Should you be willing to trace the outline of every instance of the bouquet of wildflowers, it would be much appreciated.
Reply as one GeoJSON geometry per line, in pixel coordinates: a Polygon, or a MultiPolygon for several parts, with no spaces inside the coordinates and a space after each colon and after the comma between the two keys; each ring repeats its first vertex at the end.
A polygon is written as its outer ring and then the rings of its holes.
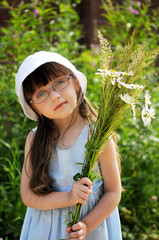
{"type": "MultiPolygon", "coordinates": [[[[139,49],[134,50],[134,36],[132,36],[130,43],[124,48],[123,52],[118,60],[117,65],[112,69],[113,61],[113,56],[110,44],[108,43],[107,39],[104,39],[100,31],[98,33],[100,44],[100,65],[101,65],[96,74],[100,77],[100,103],[98,116],[88,141],[85,146],[86,151],[85,156],[84,162],[82,166],[82,172],[75,175],[74,178],[75,181],[83,177],[87,177],[93,182],[95,175],[94,177],[93,171],[95,167],[98,162],[99,155],[102,149],[103,144],[107,142],[115,131],[121,122],[128,112],[128,110],[132,111],[134,122],[136,119],[137,114],[135,110],[136,108],[136,104],[139,100],[141,92],[145,91],[145,95],[144,105],[141,111],[140,115],[142,120],[143,120],[144,126],[150,125],[152,118],[155,118],[155,109],[151,105],[150,97],[151,97],[149,92],[145,90],[145,87],[137,82],[137,81],[142,70],[153,62],[155,58],[159,53],[159,48],[149,51],[146,50],[146,45],[144,44],[137,48],[139,49]]],[[[72,226],[74,224],[78,222],[80,212],[81,204],[77,204],[75,213],[69,211],[70,221],[68,226],[72,226]]]]}

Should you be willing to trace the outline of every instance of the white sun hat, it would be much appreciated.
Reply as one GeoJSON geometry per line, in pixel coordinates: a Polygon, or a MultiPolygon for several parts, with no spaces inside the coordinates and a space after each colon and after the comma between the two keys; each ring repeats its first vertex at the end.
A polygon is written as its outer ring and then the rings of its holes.
{"type": "Polygon", "coordinates": [[[16,75],[15,86],[16,93],[19,99],[19,101],[23,109],[25,115],[29,118],[36,121],[38,120],[37,115],[32,109],[26,101],[24,95],[23,90],[23,86],[22,84],[26,77],[36,69],[40,66],[48,62],[55,62],[60,64],[70,69],[78,80],[83,93],[85,94],[87,85],[87,79],[85,75],[82,72],[78,71],[72,63],[64,57],[57,53],[50,52],[44,51],[39,51],[27,57],[20,66],[18,71],[16,75]]]}

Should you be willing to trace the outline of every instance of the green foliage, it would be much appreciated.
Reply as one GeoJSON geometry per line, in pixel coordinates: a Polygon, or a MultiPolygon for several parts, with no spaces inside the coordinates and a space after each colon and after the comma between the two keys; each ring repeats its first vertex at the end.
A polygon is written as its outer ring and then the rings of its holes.
{"type": "Polygon", "coordinates": [[[25,209],[21,202],[19,198],[20,186],[20,177],[21,175],[20,170],[21,172],[20,159],[21,151],[19,150],[16,142],[14,138],[9,146],[6,142],[0,141],[0,146],[2,150],[2,146],[7,153],[8,151],[7,157],[0,157],[0,183],[1,181],[0,192],[1,199],[0,204],[0,224],[2,228],[1,229],[1,236],[13,236],[13,231],[14,233],[14,239],[18,239],[19,235],[19,230],[21,227],[25,209]]]}
{"type": "MultiPolygon", "coordinates": [[[[102,27],[101,28],[102,32],[107,39],[111,42],[114,55],[119,55],[123,51],[123,47],[127,44],[127,42],[130,38],[132,32],[135,32],[135,45],[137,46],[143,43],[146,43],[148,49],[158,48],[159,38],[158,32],[159,26],[159,15],[158,13],[159,9],[155,9],[151,7],[151,0],[147,1],[146,0],[142,1],[137,1],[125,0],[122,5],[118,4],[113,0],[102,0],[102,7],[105,13],[103,14],[107,21],[107,25],[102,27]]],[[[143,72],[143,78],[151,78],[151,75],[159,73],[159,68],[154,68],[154,63],[149,69],[148,73],[143,72]]]]}
{"type": "Polygon", "coordinates": [[[26,57],[30,54],[40,50],[53,50],[57,51],[65,56],[73,58],[76,54],[76,50],[80,48],[80,47],[77,41],[80,37],[80,27],[75,27],[78,22],[78,15],[72,7],[70,3],[66,3],[63,1],[56,1],[56,3],[52,3],[52,1],[48,0],[43,2],[39,0],[37,4],[34,0],[32,4],[24,4],[23,1],[17,7],[11,6],[5,0],[0,3],[6,6],[9,10],[11,17],[9,24],[7,28],[1,28],[0,33],[2,37],[1,46],[2,49],[1,60],[4,59],[4,61],[8,59],[18,64],[26,57]],[[73,43],[70,45],[70,41],[73,43]]]}
{"type": "Polygon", "coordinates": [[[130,37],[131,33],[135,31],[136,35],[136,42],[139,43],[148,42],[149,48],[156,47],[158,46],[159,36],[158,37],[159,19],[158,10],[151,8],[151,1],[144,0],[140,2],[141,1],[135,1],[127,0],[123,1],[123,4],[119,4],[114,0],[102,0],[102,7],[104,10],[104,16],[108,22],[107,26],[102,28],[106,37],[110,41],[117,52],[122,48],[130,37]]]}
{"type": "Polygon", "coordinates": [[[159,216],[158,214],[159,210],[159,206],[157,198],[155,198],[159,196],[158,183],[158,176],[159,172],[157,167],[159,163],[159,154],[158,150],[159,142],[159,106],[158,102],[159,102],[158,90],[159,90],[157,82],[151,87],[151,91],[153,104],[156,108],[156,117],[149,128],[144,128],[138,121],[135,126],[129,122],[125,122],[123,126],[119,129],[119,135],[122,137],[119,141],[120,151],[122,155],[122,183],[126,190],[122,197],[122,200],[120,205],[124,239],[158,239],[159,235],[159,216]],[[122,208],[126,208],[126,210],[130,210],[130,213],[128,213],[122,208]]]}
{"type": "MultiPolygon", "coordinates": [[[[148,67],[146,71],[142,71],[142,75],[140,77],[141,81],[146,82],[147,87],[151,90],[152,101],[153,105],[156,109],[156,117],[152,122],[151,126],[146,128],[137,120],[136,124],[126,120],[118,130],[119,138],[118,142],[120,153],[122,157],[122,181],[123,187],[127,190],[123,193],[120,205],[120,210],[123,238],[133,240],[139,239],[140,240],[159,239],[159,214],[158,216],[159,206],[157,197],[159,197],[158,184],[158,174],[159,154],[158,150],[159,144],[159,116],[158,75],[159,75],[158,60],[155,63],[148,67]]],[[[159,20],[158,9],[151,8],[151,1],[136,1],[126,0],[120,5],[113,0],[102,0],[102,6],[104,10],[104,16],[107,21],[107,25],[102,27],[101,29],[104,35],[108,38],[112,45],[113,51],[116,56],[120,56],[121,52],[123,51],[123,47],[128,40],[133,31],[135,31],[135,43],[136,47],[141,44],[146,43],[147,45],[146,49],[152,49],[158,47],[159,41],[159,37],[158,33],[159,27],[159,20]]]]}
{"type": "Polygon", "coordinates": [[[0,180],[1,184],[0,189],[0,236],[4,239],[19,239],[19,237],[24,217],[25,208],[20,198],[20,183],[21,171],[23,160],[23,151],[26,137],[28,133],[36,124],[25,117],[15,94],[15,88],[14,83],[15,79],[15,75],[20,64],[28,55],[40,50],[55,51],[70,59],[75,59],[77,55],[82,49],[78,42],[78,41],[81,36],[81,28],[78,24],[79,18],[74,8],[79,1],[74,1],[73,7],[71,1],[57,1],[53,2],[49,0],[43,1],[33,1],[31,5],[30,3],[25,4],[22,0],[19,5],[15,7],[14,0],[11,6],[6,0],[0,2],[0,7],[8,9],[10,16],[10,20],[7,21],[7,27],[0,27],[0,36],[1,40],[0,45],[0,50],[1,54],[0,59],[0,86],[1,92],[0,99],[1,103],[0,108],[1,113],[0,118],[0,150],[1,154],[0,161],[0,180]]]}
{"type": "MultiPolygon", "coordinates": [[[[123,187],[127,190],[123,193],[122,198],[120,205],[120,211],[123,231],[123,235],[124,239],[153,239],[158,239],[159,235],[158,229],[159,215],[158,213],[159,207],[157,198],[152,196],[159,196],[158,183],[158,176],[159,172],[157,167],[159,162],[159,154],[158,150],[159,142],[158,111],[159,109],[156,105],[156,119],[152,123],[151,127],[147,128],[143,128],[139,122],[134,125],[129,122],[125,122],[118,132],[121,137],[119,140],[120,152],[122,155],[122,179],[123,187]],[[153,232],[158,236],[154,238],[151,236],[153,232]]],[[[157,87],[152,93],[152,97],[156,102],[159,98],[155,96],[159,89],[157,87]]]]}
{"type": "MultiPolygon", "coordinates": [[[[78,41],[82,36],[82,28],[78,25],[79,17],[75,10],[75,6],[82,0],[33,1],[33,4],[26,4],[22,1],[16,8],[14,4],[9,5],[7,0],[0,1],[0,7],[7,8],[11,17],[7,23],[7,27],[0,27],[0,50],[1,54],[0,59],[0,88],[1,92],[0,97],[0,154],[0,183],[0,237],[6,240],[11,239],[19,239],[19,234],[21,230],[25,209],[20,198],[20,175],[23,159],[23,152],[26,136],[31,129],[37,124],[32,122],[25,117],[15,95],[14,86],[15,75],[20,64],[25,57],[37,51],[42,50],[55,51],[60,53],[72,61],[77,67],[80,70],[86,74],[88,78],[88,87],[87,96],[94,106],[99,105],[99,78],[94,74],[99,66],[99,53],[97,45],[91,45],[91,51],[79,45],[78,41]]],[[[135,126],[131,121],[127,121],[118,129],[119,139],[119,149],[122,156],[122,179],[123,187],[127,190],[123,194],[120,206],[120,212],[124,239],[140,240],[159,239],[159,206],[155,196],[159,197],[158,182],[158,175],[159,155],[158,151],[159,141],[159,123],[158,68],[152,65],[147,70],[142,72],[141,81],[146,82],[149,89],[151,88],[152,102],[156,109],[156,117],[149,128],[145,128],[138,120],[135,126]]],[[[115,0],[103,0],[103,6],[105,10],[105,17],[107,21],[107,26],[100,29],[107,39],[111,42],[114,55],[119,56],[133,31],[135,30],[135,46],[145,42],[148,44],[147,50],[152,49],[157,47],[159,42],[158,27],[159,29],[159,18],[158,9],[152,9],[150,1],[142,1],[141,6],[137,6],[137,1],[124,0],[122,5],[118,5],[115,0]],[[135,14],[130,11],[129,7],[138,10],[140,14],[135,14]]]]}

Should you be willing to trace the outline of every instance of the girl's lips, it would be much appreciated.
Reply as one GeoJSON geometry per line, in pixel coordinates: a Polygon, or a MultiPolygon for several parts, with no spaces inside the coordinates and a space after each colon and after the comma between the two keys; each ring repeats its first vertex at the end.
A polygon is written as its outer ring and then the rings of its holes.
{"type": "Polygon", "coordinates": [[[60,103],[60,104],[56,106],[54,110],[56,110],[64,105],[66,102],[64,102],[60,103]]]}

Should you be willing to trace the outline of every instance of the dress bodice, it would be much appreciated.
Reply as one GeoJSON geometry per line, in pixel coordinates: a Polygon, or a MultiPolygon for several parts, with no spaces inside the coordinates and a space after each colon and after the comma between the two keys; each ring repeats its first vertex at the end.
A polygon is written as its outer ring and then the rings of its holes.
{"type": "Polygon", "coordinates": [[[83,162],[85,155],[85,145],[88,139],[88,128],[87,124],[85,124],[77,140],[73,146],[71,148],[62,150],[56,147],[53,151],[52,154],[50,161],[49,167],[49,171],[51,178],[51,184],[53,188],[60,187],[65,189],[66,188],[70,188],[74,182],[73,177],[73,176],[79,172],[81,174],[82,164],[78,164],[83,162]]]}
{"type": "MultiPolygon", "coordinates": [[[[75,207],[69,206],[71,207],[53,209],[45,210],[41,210],[28,207],[26,213],[20,238],[20,240],[50,240],[67,239],[68,237],[66,230],[66,218],[69,212],[75,212],[75,207]]],[[[75,144],[69,149],[61,150],[58,148],[53,149],[52,154],[49,165],[49,173],[51,177],[51,182],[52,186],[55,191],[70,191],[73,183],[74,183],[73,177],[77,172],[81,173],[82,164],[76,164],[79,163],[83,163],[85,155],[85,145],[88,139],[88,126],[85,124],[75,144]]],[[[116,207],[109,217],[94,229],[91,233],[86,236],[86,240],[122,240],[121,231],[120,220],[118,212],[118,208],[116,207]]],[[[92,186],[93,193],[89,195],[88,199],[85,205],[82,206],[79,220],[83,219],[87,215],[92,211],[95,206],[96,206],[103,195],[103,182],[96,179],[95,183],[92,186]]],[[[99,169],[98,164],[97,166],[97,172],[99,169]]]]}

